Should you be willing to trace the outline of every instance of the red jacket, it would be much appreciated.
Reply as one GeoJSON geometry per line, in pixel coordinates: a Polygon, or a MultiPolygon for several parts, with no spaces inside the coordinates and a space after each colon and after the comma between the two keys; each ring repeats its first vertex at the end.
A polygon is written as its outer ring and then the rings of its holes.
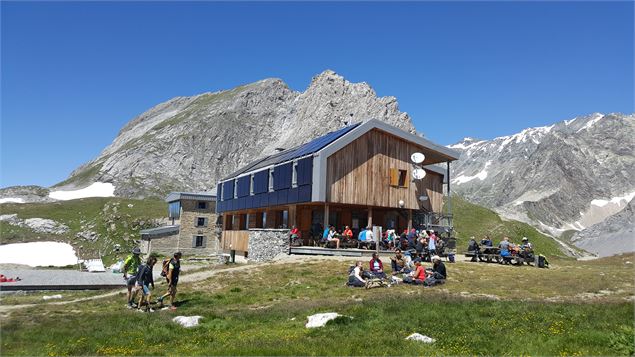
{"type": "MultiPolygon", "coordinates": [[[[378,272],[374,268],[375,259],[373,257],[370,261],[370,271],[373,272],[378,272]]],[[[379,265],[379,268],[382,272],[383,270],[383,265],[380,259],[377,259],[377,261],[379,265]]]]}

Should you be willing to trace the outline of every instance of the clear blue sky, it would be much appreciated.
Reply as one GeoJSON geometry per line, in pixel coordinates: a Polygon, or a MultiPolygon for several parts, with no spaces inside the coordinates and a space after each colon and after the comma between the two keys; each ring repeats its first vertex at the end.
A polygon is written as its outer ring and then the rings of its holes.
{"type": "Polygon", "coordinates": [[[48,186],[65,179],[74,168],[93,158],[114,139],[123,124],[154,105],[171,98],[224,89],[270,77],[282,78],[294,90],[305,90],[313,75],[330,68],[354,82],[365,81],[371,84],[379,95],[397,96],[401,110],[410,114],[417,129],[441,144],[451,144],[466,136],[491,138],[593,112],[633,112],[633,2],[519,2],[297,3],[192,3],[2,2],[1,52],[2,117],[0,186],[35,184],[48,186]]]}

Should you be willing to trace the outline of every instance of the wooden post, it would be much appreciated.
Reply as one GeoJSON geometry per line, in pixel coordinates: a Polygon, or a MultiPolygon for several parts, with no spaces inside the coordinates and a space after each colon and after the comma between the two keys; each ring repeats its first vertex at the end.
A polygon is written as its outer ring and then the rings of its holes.
{"type": "Polygon", "coordinates": [[[289,227],[297,226],[297,206],[295,205],[289,205],[288,208],[288,223],[289,227]]]}
{"type": "Polygon", "coordinates": [[[372,223],[373,212],[372,207],[369,207],[368,210],[368,222],[367,227],[372,227],[373,221],[372,223]]]}
{"type": "Polygon", "coordinates": [[[329,205],[327,204],[325,204],[324,215],[324,227],[326,230],[329,226],[329,205]]]}
{"type": "Polygon", "coordinates": [[[410,231],[413,227],[413,211],[414,210],[410,209],[408,211],[408,230],[410,231]]]}

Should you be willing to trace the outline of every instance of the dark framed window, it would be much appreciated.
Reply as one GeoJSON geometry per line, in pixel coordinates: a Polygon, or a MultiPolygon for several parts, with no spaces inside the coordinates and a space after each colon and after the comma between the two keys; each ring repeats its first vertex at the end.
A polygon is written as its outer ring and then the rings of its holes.
{"type": "Polygon", "coordinates": [[[198,209],[207,209],[208,207],[208,202],[202,201],[198,201],[197,204],[198,209]]]}
{"type": "Polygon", "coordinates": [[[197,217],[197,222],[196,226],[198,227],[202,227],[207,226],[207,218],[203,217],[197,217]]]}
{"type": "Polygon", "coordinates": [[[407,170],[399,170],[398,186],[401,187],[407,187],[407,170]]]}
{"type": "Polygon", "coordinates": [[[199,236],[195,236],[195,240],[194,245],[195,248],[200,248],[204,247],[204,236],[200,235],[199,236]]]}

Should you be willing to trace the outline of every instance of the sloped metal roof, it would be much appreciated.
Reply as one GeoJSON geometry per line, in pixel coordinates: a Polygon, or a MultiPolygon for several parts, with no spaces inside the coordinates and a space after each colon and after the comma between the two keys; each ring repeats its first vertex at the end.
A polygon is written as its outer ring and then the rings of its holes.
{"type": "Polygon", "coordinates": [[[285,162],[314,153],[320,150],[360,125],[360,122],[345,127],[335,131],[330,132],[309,142],[293,148],[285,150],[269,156],[264,157],[254,162],[243,167],[239,170],[229,175],[221,180],[222,181],[240,176],[241,174],[285,162]]]}
{"type": "Polygon", "coordinates": [[[181,200],[182,199],[187,199],[201,201],[206,201],[210,202],[212,201],[216,201],[216,195],[206,192],[200,192],[196,193],[190,192],[172,192],[166,197],[165,201],[169,203],[181,200]]]}

